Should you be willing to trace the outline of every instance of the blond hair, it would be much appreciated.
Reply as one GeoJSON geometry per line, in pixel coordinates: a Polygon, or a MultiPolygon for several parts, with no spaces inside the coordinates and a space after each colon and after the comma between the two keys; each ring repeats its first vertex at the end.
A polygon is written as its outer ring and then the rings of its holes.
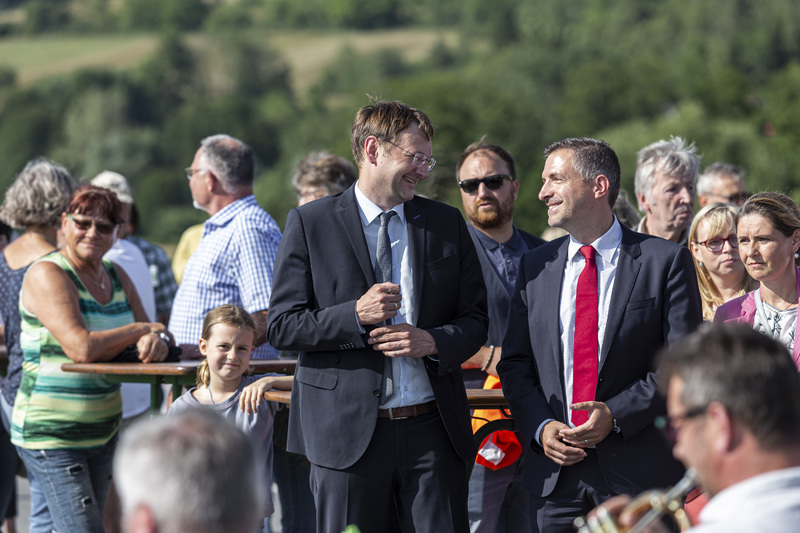
{"type": "MultiPolygon", "coordinates": [[[[246,310],[241,307],[233,305],[222,305],[211,310],[204,319],[201,337],[204,341],[209,341],[214,325],[223,324],[242,329],[249,329],[255,334],[256,327],[255,322],[251,315],[246,310]]],[[[204,358],[197,372],[197,386],[204,386],[208,387],[210,380],[210,371],[207,358],[204,358]]]]}
{"type": "MultiPolygon", "coordinates": [[[[732,228],[735,234],[736,228],[736,217],[738,209],[730,205],[719,203],[712,203],[700,210],[694,218],[691,225],[688,238],[689,242],[699,244],[697,238],[700,222],[706,222],[707,235],[712,236],[720,235],[726,237],[732,228]]],[[[697,280],[702,302],[702,311],[704,320],[709,321],[713,320],[714,314],[717,307],[725,302],[719,290],[714,283],[706,267],[692,254],[696,272],[697,280]]],[[[747,271],[743,269],[743,275],[736,295],[741,296],[748,292],[752,281],[747,271]]]]}

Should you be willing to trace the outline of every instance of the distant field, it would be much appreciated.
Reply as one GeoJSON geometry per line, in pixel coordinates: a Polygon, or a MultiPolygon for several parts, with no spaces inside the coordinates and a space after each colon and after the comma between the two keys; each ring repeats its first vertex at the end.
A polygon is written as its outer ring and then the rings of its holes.
{"type": "MultiPolygon", "coordinates": [[[[10,67],[16,70],[18,83],[24,86],[48,77],[69,73],[77,69],[92,68],[126,69],[138,65],[155,51],[158,45],[158,38],[154,35],[134,35],[122,34],[98,36],[19,37],[0,39],[0,66],[10,67]]],[[[321,68],[336,55],[341,47],[347,44],[358,52],[388,48],[396,48],[408,59],[418,59],[425,56],[439,39],[451,45],[456,43],[455,33],[430,30],[405,29],[381,32],[361,32],[325,33],[291,32],[272,33],[265,41],[282,52],[292,69],[293,83],[296,89],[304,89],[314,81],[321,68]]],[[[188,41],[195,46],[208,45],[206,37],[201,35],[192,35],[188,41]]]]}

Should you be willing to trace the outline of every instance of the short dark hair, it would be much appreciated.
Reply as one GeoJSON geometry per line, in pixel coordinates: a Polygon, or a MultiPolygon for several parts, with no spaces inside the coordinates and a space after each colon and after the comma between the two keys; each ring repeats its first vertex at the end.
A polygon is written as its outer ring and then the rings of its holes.
{"type": "Polygon", "coordinates": [[[254,179],[254,157],[251,148],[243,142],[233,137],[223,134],[219,134],[205,138],[201,142],[201,160],[223,184],[228,192],[233,192],[232,189],[244,186],[252,186],[254,179]]]}
{"type": "Polygon", "coordinates": [[[545,158],[557,150],[569,150],[573,152],[573,165],[585,182],[592,181],[599,175],[605,175],[609,181],[609,187],[608,200],[612,209],[620,192],[621,182],[621,173],[619,161],[616,153],[606,141],[584,137],[573,137],[550,143],[544,150],[545,158]]]}
{"type": "Polygon", "coordinates": [[[394,142],[398,134],[406,129],[415,121],[418,125],[420,130],[427,140],[432,140],[435,132],[433,124],[424,112],[398,101],[390,101],[382,102],[373,100],[372,104],[362,107],[356,114],[351,130],[351,147],[356,165],[360,167],[364,157],[364,143],[368,137],[373,136],[388,142],[394,142]]]}
{"type": "Polygon", "coordinates": [[[687,407],[702,407],[714,402],[722,404],[734,419],[746,427],[756,437],[762,449],[769,450],[800,445],[800,377],[788,350],[780,342],[743,324],[708,324],[659,355],[660,389],[666,391],[671,378],[676,377],[682,380],[684,385],[681,401],[687,407]]]}
{"type": "Polygon", "coordinates": [[[459,180],[460,170],[463,164],[468,157],[475,152],[484,151],[493,153],[506,163],[513,181],[517,179],[514,159],[508,151],[502,147],[485,141],[485,135],[480,140],[472,143],[463,151],[456,165],[456,180],[459,180]]]}

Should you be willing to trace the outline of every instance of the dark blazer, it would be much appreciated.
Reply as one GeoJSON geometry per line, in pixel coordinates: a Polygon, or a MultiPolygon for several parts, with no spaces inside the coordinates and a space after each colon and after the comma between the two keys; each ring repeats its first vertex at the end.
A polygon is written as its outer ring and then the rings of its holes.
{"type": "MultiPolygon", "coordinates": [[[[684,469],[672,456],[670,446],[653,424],[655,418],[666,411],[664,399],[657,391],[654,357],[661,347],[674,342],[693,330],[702,322],[701,303],[691,256],[686,248],[660,238],[637,233],[622,226],[622,239],[604,340],[595,399],[606,403],[621,429],[621,433],[612,432],[596,446],[598,461],[609,487],[617,493],[637,494],[647,488],[669,486],[680,478],[684,469]]],[[[513,299],[498,372],[513,415],[528,445],[524,483],[527,491],[544,498],[552,492],[561,468],[545,455],[534,436],[543,420],[554,419],[567,423],[568,399],[564,397],[563,366],[560,338],[559,307],[562,282],[567,259],[568,236],[529,251],[522,258],[517,286],[513,299]]]]}
{"type": "MultiPolygon", "coordinates": [[[[355,310],[356,302],[376,281],[364,234],[353,187],[338,195],[330,196],[291,210],[275,263],[273,288],[268,317],[268,339],[276,349],[300,351],[291,401],[288,451],[305,454],[313,464],[341,470],[354,464],[365,452],[376,425],[385,357],[366,343],[368,335],[359,333],[355,310]]],[[[486,292],[476,252],[459,210],[419,196],[404,204],[413,274],[416,326],[429,332],[437,343],[438,355],[423,358],[442,419],[456,452],[465,461],[473,461],[475,451],[470,425],[468,404],[459,366],[480,348],[487,336],[486,292]]]]}

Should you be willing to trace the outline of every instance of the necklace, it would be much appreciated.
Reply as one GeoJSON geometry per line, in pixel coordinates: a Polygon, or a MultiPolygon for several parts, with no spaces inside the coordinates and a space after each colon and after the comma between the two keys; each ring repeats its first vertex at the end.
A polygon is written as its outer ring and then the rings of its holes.
{"type": "Polygon", "coordinates": [[[211,401],[212,405],[215,405],[215,401],[214,401],[210,386],[207,386],[208,393],[210,401],[211,401]]]}
{"type": "Polygon", "coordinates": [[[103,279],[99,283],[89,278],[89,281],[96,286],[98,286],[100,289],[105,290],[106,286],[105,285],[105,279],[103,276],[103,279]]]}

